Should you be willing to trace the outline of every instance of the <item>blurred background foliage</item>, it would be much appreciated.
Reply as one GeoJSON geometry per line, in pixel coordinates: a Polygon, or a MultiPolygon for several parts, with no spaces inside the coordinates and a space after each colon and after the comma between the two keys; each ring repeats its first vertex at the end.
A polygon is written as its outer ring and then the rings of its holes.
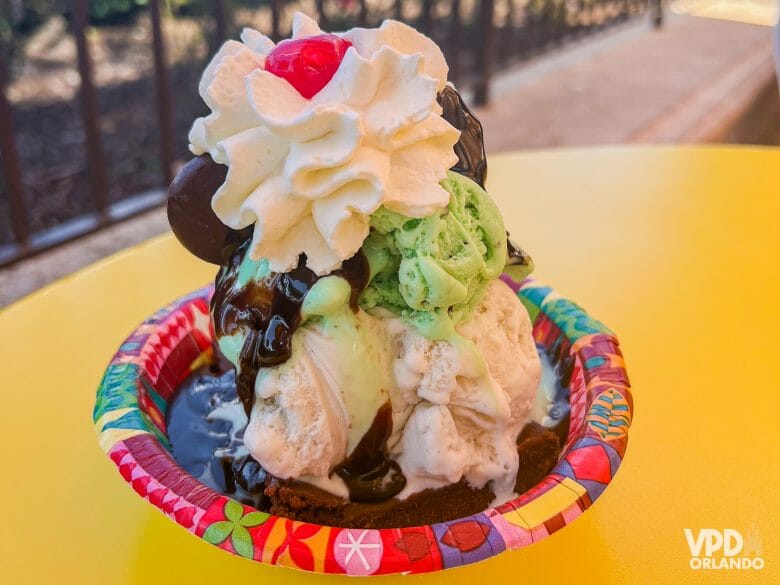
{"type": "MultiPolygon", "coordinates": [[[[0,0],[0,42],[7,44],[17,41],[32,33],[52,14],[61,14],[67,17],[71,11],[71,2],[67,0],[0,0]]],[[[132,21],[140,10],[148,6],[148,0],[87,0],[91,24],[126,24],[132,21]]],[[[165,13],[198,16],[205,14],[212,8],[210,0],[161,0],[161,8],[165,13]]],[[[232,0],[230,4],[237,7],[258,8],[268,4],[268,0],[232,0]]]]}
{"type": "MultiPolygon", "coordinates": [[[[9,61],[13,61],[13,56],[22,43],[53,16],[61,15],[69,22],[73,3],[69,0],[0,0],[0,56],[9,61]]],[[[140,11],[147,7],[149,0],[87,0],[90,23],[97,26],[124,25],[132,23],[140,11]]],[[[172,15],[201,16],[209,12],[212,2],[208,0],[160,0],[161,8],[164,13],[172,15]]],[[[232,0],[231,5],[255,8],[267,4],[267,0],[232,0]]],[[[11,73],[13,77],[13,62],[11,73]]]]}

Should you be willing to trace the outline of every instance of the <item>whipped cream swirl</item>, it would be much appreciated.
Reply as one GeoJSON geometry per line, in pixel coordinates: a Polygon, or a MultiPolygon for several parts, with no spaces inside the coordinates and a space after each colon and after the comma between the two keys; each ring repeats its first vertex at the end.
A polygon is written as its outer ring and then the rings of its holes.
{"type": "MultiPolygon", "coordinates": [[[[191,151],[197,155],[208,152],[216,162],[229,166],[226,179],[213,198],[212,206],[219,219],[235,230],[255,224],[250,254],[253,259],[266,258],[274,271],[285,272],[296,266],[300,253],[306,254],[308,267],[319,275],[329,273],[358,251],[369,231],[369,216],[381,206],[411,217],[425,217],[448,205],[449,193],[438,184],[457,160],[453,150],[460,133],[443,118],[435,95],[445,86],[448,69],[440,49],[431,40],[400,22],[387,21],[378,29],[354,29],[338,35],[352,43],[330,82],[310,99],[306,99],[287,81],[264,70],[265,57],[275,46],[271,40],[253,29],[244,29],[239,41],[227,41],[205,70],[198,90],[212,113],[195,121],[189,137],[191,151]]],[[[315,22],[299,12],[293,20],[293,40],[323,34],[315,22]]]]}

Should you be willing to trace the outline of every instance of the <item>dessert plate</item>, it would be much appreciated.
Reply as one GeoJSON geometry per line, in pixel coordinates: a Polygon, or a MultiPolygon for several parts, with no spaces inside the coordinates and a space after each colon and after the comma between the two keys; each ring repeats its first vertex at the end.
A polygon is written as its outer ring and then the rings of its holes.
{"type": "Polygon", "coordinates": [[[532,316],[534,340],[554,365],[562,384],[570,388],[570,430],[558,464],[545,479],[525,493],[505,504],[465,518],[432,525],[391,529],[345,529],[299,522],[261,512],[212,490],[184,471],[171,456],[166,431],[166,409],[179,384],[210,357],[212,335],[208,302],[214,288],[206,287],[172,303],[149,318],[119,347],[100,384],[93,416],[101,445],[126,481],[142,497],[193,534],[233,554],[264,563],[281,565],[314,572],[358,575],[429,572],[476,562],[536,542],[572,522],[600,496],[616,473],[626,449],[633,405],[625,364],[614,334],[575,304],[531,278],[518,283],[505,275],[501,278],[515,291],[532,316]]]}

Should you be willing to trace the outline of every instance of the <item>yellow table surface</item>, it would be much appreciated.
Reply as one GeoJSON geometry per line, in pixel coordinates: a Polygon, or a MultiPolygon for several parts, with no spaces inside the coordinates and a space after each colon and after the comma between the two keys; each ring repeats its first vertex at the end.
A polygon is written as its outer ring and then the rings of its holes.
{"type": "MultiPolygon", "coordinates": [[[[384,577],[382,582],[427,583],[595,583],[780,583],[780,342],[780,149],[713,148],[607,148],[528,153],[491,157],[489,189],[503,211],[511,234],[536,259],[536,276],[585,307],[619,335],[634,390],[635,414],[627,455],[615,479],[594,506],[571,525],[540,543],[478,564],[429,575],[384,577]],[[746,535],[755,522],[766,567],[760,571],[693,571],[683,529],[734,528],[746,535]]],[[[2,530],[0,534],[0,584],[179,583],[325,583],[342,579],[265,566],[232,556],[191,535],[144,502],[127,486],[109,459],[99,449],[91,421],[94,393],[102,373],[117,346],[141,321],[165,303],[208,282],[216,269],[189,256],[169,234],[121,253],[61,281],[0,312],[0,355],[2,359],[2,530]]]]}

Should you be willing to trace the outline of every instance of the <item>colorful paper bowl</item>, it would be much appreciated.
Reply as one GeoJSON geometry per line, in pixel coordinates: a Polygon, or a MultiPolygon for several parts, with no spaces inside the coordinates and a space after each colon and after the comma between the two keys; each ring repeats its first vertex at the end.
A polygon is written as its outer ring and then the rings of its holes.
{"type": "Polygon", "coordinates": [[[614,476],[625,452],[632,413],[632,399],[624,362],[615,335],[572,302],[529,278],[519,284],[504,276],[505,282],[514,289],[531,314],[535,340],[569,380],[571,415],[569,436],[558,464],[545,479],[515,500],[472,516],[438,524],[406,528],[373,530],[336,528],[294,521],[257,511],[210,489],[180,468],[170,454],[166,431],[166,409],[177,387],[191,371],[201,365],[212,345],[208,301],[213,289],[209,286],[177,301],[151,316],[123,343],[109,365],[97,393],[94,418],[101,445],[124,478],[138,494],[190,532],[231,553],[262,563],[276,564],[314,572],[358,575],[429,572],[467,564],[536,542],[572,522],[600,496],[614,476]]]}

